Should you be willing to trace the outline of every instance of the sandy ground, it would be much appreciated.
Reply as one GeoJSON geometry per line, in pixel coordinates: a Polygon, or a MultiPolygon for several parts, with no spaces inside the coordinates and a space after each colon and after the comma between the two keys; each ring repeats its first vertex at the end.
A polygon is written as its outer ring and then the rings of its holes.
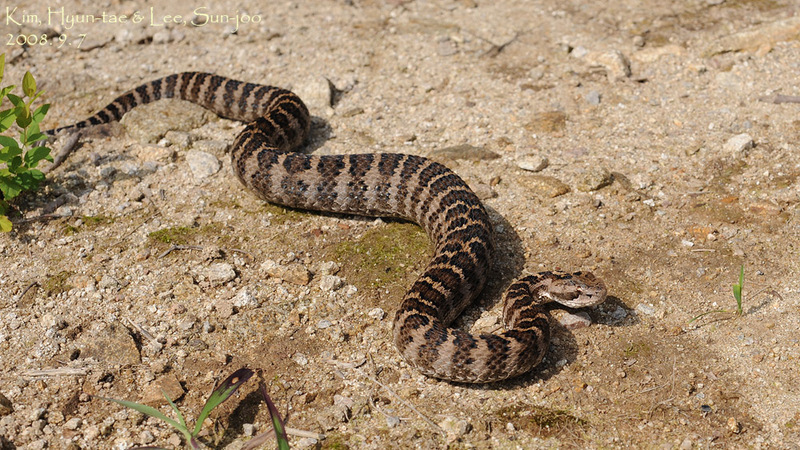
{"type": "MultiPolygon", "coordinates": [[[[242,126],[173,100],[133,110],[120,124],[87,131],[66,163],[51,173],[42,191],[20,198],[14,232],[0,236],[0,448],[127,448],[134,445],[181,446],[180,435],[164,425],[95,396],[144,401],[164,408],[159,389],[168,391],[188,417],[196,417],[214,384],[243,365],[257,369],[290,427],[326,435],[324,439],[292,437],[293,446],[327,448],[797,448],[800,437],[798,234],[800,103],[799,7],[789,1],[726,0],[585,2],[573,1],[410,1],[230,2],[40,1],[9,5],[4,21],[7,84],[31,70],[51,105],[46,127],[67,125],[85,117],[141,82],[184,70],[209,71],[244,80],[285,86],[301,93],[315,117],[309,152],[328,153],[398,151],[430,156],[451,166],[480,194],[495,221],[501,251],[486,297],[458,322],[477,331],[497,329],[502,290],[520,274],[548,269],[591,270],[606,280],[611,298],[582,317],[554,310],[555,337],[545,362],[531,374],[501,384],[466,386],[428,379],[403,363],[391,342],[391,321],[402,294],[422,268],[430,251],[426,236],[415,226],[391,221],[306,213],[264,204],[237,183],[224,152],[242,126]],[[737,308],[730,288],[745,266],[743,316],[715,312],[690,323],[699,313],[737,308]]],[[[269,429],[267,412],[252,381],[211,416],[204,439],[212,447],[240,448],[252,435],[269,429]]]]}

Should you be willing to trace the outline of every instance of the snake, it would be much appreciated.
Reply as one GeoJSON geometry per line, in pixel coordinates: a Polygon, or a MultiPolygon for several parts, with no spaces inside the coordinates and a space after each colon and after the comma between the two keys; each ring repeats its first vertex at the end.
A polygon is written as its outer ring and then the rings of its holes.
{"type": "Polygon", "coordinates": [[[522,277],[510,284],[505,293],[502,317],[505,331],[490,333],[472,333],[453,326],[453,322],[477,299],[489,279],[496,252],[493,224],[482,202],[461,177],[441,163],[414,154],[388,153],[361,153],[341,155],[314,155],[301,151],[311,129],[311,115],[302,100],[288,89],[240,81],[211,73],[184,72],[153,80],[131,89],[85,120],[44,132],[49,136],[116,121],[134,107],[166,98],[182,99],[200,105],[221,117],[246,123],[229,148],[233,170],[240,181],[264,201],[292,208],[373,217],[397,218],[417,223],[427,233],[434,249],[432,258],[405,294],[392,322],[393,341],[403,360],[426,376],[459,383],[486,383],[504,380],[529,372],[545,358],[550,342],[549,302],[571,308],[592,307],[606,300],[607,291],[604,282],[590,272],[548,271],[522,277]]]}

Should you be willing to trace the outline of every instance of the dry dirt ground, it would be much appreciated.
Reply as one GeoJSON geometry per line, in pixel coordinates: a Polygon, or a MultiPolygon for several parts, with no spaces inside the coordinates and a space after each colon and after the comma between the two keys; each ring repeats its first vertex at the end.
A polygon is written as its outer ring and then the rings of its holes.
{"type": "MultiPolygon", "coordinates": [[[[67,125],[88,116],[121,93],[147,80],[192,69],[296,89],[316,116],[308,151],[323,153],[402,151],[443,160],[474,187],[491,212],[501,250],[486,297],[457,323],[480,331],[497,329],[502,290],[520,274],[548,269],[591,270],[606,280],[611,298],[582,317],[554,310],[555,335],[546,361],[533,373],[505,383],[469,386],[428,379],[403,363],[391,342],[392,311],[431,253],[426,236],[417,227],[405,223],[293,211],[266,204],[242,188],[231,172],[225,149],[243,125],[218,118],[181,101],[165,101],[134,110],[120,124],[87,131],[66,163],[51,173],[42,191],[19,198],[14,232],[0,236],[0,448],[126,448],[133,445],[181,446],[180,436],[163,424],[96,396],[143,401],[162,407],[160,388],[171,394],[188,417],[195,417],[214,384],[243,365],[257,369],[290,427],[326,435],[324,439],[293,436],[292,445],[328,448],[797,448],[800,437],[800,329],[799,236],[800,20],[796,3],[786,0],[588,1],[239,1],[40,1],[11,3],[2,20],[7,84],[31,70],[51,107],[46,127],[67,125]],[[744,314],[713,313],[691,322],[699,313],[737,308],[730,288],[744,265],[744,314]],[[185,22],[161,26],[167,15],[185,22]],[[240,22],[218,23],[224,14],[240,22]]],[[[213,447],[238,448],[270,425],[253,380],[211,416],[203,439],[213,447]]]]}

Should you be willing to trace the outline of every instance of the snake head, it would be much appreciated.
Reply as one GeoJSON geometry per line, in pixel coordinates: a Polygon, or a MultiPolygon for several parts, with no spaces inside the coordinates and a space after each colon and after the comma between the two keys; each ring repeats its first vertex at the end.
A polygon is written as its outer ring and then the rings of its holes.
{"type": "Polygon", "coordinates": [[[599,304],[606,300],[607,293],[607,289],[602,281],[589,272],[575,272],[573,273],[565,273],[555,274],[548,286],[546,290],[547,295],[555,301],[565,306],[572,308],[578,308],[594,306],[599,304]]]}

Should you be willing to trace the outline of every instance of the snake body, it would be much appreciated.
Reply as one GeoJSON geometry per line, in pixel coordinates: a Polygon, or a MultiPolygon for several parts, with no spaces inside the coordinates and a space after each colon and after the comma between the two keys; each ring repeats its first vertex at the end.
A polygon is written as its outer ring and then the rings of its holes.
{"type": "Polygon", "coordinates": [[[493,229],[486,211],[479,199],[461,178],[445,166],[420,156],[392,153],[317,156],[296,152],[306,139],[311,123],[309,112],[301,99],[288,90],[239,81],[208,73],[187,72],[167,76],[141,85],[125,93],[89,118],[69,126],[47,131],[49,135],[115,121],[136,106],[165,98],[178,98],[198,104],[223,117],[248,123],[231,146],[232,165],[239,180],[266,201],[295,208],[370,216],[395,217],[416,222],[427,232],[435,248],[433,258],[405,295],[393,321],[394,342],[405,361],[426,375],[451,381],[473,383],[503,380],[529,371],[543,359],[549,344],[549,316],[542,305],[553,300],[570,307],[593,306],[605,300],[606,288],[602,282],[590,273],[545,272],[525,277],[513,283],[506,292],[503,315],[506,331],[498,334],[472,334],[449,326],[476,297],[485,285],[494,256],[493,229]]]}

